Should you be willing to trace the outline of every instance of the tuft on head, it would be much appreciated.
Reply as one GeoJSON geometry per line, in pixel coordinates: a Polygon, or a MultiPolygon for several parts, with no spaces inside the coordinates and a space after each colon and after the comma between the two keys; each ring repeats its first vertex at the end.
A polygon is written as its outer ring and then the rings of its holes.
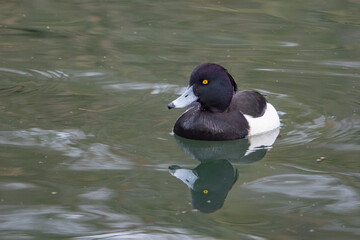
{"type": "Polygon", "coordinates": [[[233,86],[234,87],[234,91],[237,91],[237,85],[235,81],[232,76],[228,73],[227,69],[223,68],[230,79],[233,86]]]}

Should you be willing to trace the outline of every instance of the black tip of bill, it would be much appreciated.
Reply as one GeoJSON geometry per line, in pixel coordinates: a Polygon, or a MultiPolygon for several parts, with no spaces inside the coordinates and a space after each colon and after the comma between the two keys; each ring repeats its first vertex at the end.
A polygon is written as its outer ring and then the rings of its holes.
{"type": "Polygon", "coordinates": [[[168,103],[168,109],[176,108],[175,107],[175,106],[173,102],[172,101],[169,105],[168,103]]]}

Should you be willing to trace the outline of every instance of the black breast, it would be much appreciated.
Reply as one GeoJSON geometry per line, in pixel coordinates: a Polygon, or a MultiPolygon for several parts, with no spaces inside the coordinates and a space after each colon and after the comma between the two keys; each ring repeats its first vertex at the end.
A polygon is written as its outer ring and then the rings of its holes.
{"type": "Polygon", "coordinates": [[[219,113],[214,113],[201,110],[199,106],[191,108],[182,115],[176,122],[173,130],[176,135],[186,138],[200,140],[232,140],[236,139],[243,138],[248,135],[249,126],[247,121],[243,115],[240,111],[235,111],[219,113]]]}

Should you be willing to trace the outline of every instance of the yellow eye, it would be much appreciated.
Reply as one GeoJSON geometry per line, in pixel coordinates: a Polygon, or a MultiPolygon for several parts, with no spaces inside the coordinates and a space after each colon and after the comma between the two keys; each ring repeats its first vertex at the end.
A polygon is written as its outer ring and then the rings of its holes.
{"type": "Polygon", "coordinates": [[[206,194],[208,193],[208,190],[203,190],[203,193],[206,194]]]}
{"type": "Polygon", "coordinates": [[[203,80],[202,83],[203,85],[207,85],[208,84],[208,80],[203,80]]]}

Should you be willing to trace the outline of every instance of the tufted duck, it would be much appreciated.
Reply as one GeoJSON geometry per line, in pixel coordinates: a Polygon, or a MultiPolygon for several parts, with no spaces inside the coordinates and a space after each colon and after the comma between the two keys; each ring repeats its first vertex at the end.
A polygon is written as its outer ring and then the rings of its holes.
{"type": "Polygon", "coordinates": [[[168,105],[168,109],[177,108],[182,108],[191,104],[190,108],[184,113],[180,117],[176,122],[173,130],[176,135],[186,138],[200,140],[230,140],[242,138],[267,132],[280,127],[280,121],[277,112],[273,106],[267,101],[263,95],[256,91],[245,90],[243,91],[237,91],[237,85],[232,77],[225,68],[217,64],[211,63],[205,63],[195,68],[191,74],[189,84],[186,90],[183,94],[168,105]]]}

